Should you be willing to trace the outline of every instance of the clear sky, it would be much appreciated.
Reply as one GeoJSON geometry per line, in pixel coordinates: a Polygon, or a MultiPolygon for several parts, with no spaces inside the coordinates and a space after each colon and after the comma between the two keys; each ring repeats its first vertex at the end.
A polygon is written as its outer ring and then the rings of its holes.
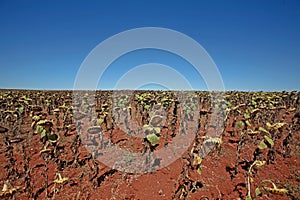
{"type": "MultiPolygon", "coordinates": [[[[172,29],[184,33],[202,45],[210,55],[216,64],[222,76],[226,90],[264,91],[299,90],[300,86],[300,0],[294,0],[218,0],[173,1],[163,0],[140,1],[142,0],[115,1],[39,0],[33,1],[0,0],[0,88],[39,89],[72,89],[77,72],[81,64],[90,51],[104,40],[120,32],[135,28],[146,27],[162,27],[172,29]]],[[[162,60],[148,58],[157,58],[158,52],[149,50],[148,54],[139,55],[139,60],[133,56],[118,60],[119,65],[107,71],[104,78],[99,83],[99,89],[111,89],[124,72],[143,62],[164,62],[168,65],[168,57],[161,54],[162,60]]],[[[189,80],[194,80],[192,67],[184,67],[174,60],[170,63],[189,80]],[[174,66],[175,62],[179,66],[174,66]]],[[[203,89],[203,81],[198,83],[192,82],[193,89],[203,89]]]]}

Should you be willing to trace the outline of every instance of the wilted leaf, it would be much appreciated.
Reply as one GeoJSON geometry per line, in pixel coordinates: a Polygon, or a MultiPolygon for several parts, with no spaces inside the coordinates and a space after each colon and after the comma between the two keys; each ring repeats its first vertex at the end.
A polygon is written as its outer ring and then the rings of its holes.
{"type": "Polygon", "coordinates": [[[249,119],[250,117],[250,115],[246,113],[244,113],[244,117],[245,119],[249,119]]]}
{"type": "Polygon", "coordinates": [[[158,127],[154,127],[154,129],[156,133],[160,133],[161,129],[158,127]]]}
{"type": "Polygon", "coordinates": [[[40,120],[40,116],[39,116],[36,115],[31,118],[35,121],[36,121],[40,120]]]}
{"type": "Polygon", "coordinates": [[[100,125],[105,121],[101,118],[99,119],[98,120],[98,124],[100,125]]]}
{"type": "Polygon", "coordinates": [[[58,139],[58,135],[54,134],[52,134],[48,136],[48,140],[51,142],[56,142],[58,139]]]}
{"type": "Polygon", "coordinates": [[[256,196],[260,196],[262,193],[259,188],[256,188],[255,191],[256,196]]]}
{"type": "Polygon", "coordinates": [[[252,200],[252,197],[248,195],[247,194],[246,200],[252,200]]]}
{"type": "Polygon", "coordinates": [[[242,128],[244,124],[242,121],[239,121],[237,124],[238,128],[242,128]]]}
{"type": "Polygon", "coordinates": [[[264,137],[266,140],[271,146],[272,148],[274,146],[274,142],[271,138],[266,135],[264,137]]]}
{"type": "Polygon", "coordinates": [[[20,111],[18,112],[23,113],[24,109],[24,107],[22,106],[17,109],[20,111]]]}
{"type": "Polygon", "coordinates": [[[265,129],[263,127],[259,127],[259,131],[261,131],[269,134],[269,132],[265,129]]]}
{"type": "Polygon", "coordinates": [[[261,141],[259,145],[258,146],[259,149],[263,149],[267,148],[267,146],[264,141],[261,141]]]}
{"type": "Polygon", "coordinates": [[[244,122],[248,125],[246,126],[251,126],[251,123],[247,120],[244,122]]]}
{"type": "Polygon", "coordinates": [[[35,132],[37,134],[41,133],[44,129],[42,126],[38,125],[37,126],[35,132]]]}
{"type": "Polygon", "coordinates": [[[202,159],[198,154],[194,153],[193,156],[194,158],[193,163],[194,167],[196,165],[200,165],[202,161],[202,159]]]}
{"type": "Polygon", "coordinates": [[[197,171],[201,176],[202,172],[202,169],[200,164],[197,170],[197,171]]]}
{"type": "Polygon", "coordinates": [[[148,124],[144,124],[143,126],[144,128],[148,128],[150,126],[148,124]]]}
{"type": "Polygon", "coordinates": [[[151,146],[155,146],[158,142],[160,138],[160,137],[155,134],[149,134],[148,136],[147,134],[147,139],[151,144],[151,146]]]}
{"type": "Polygon", "coordinates": [[[46,135],[46,130],[44,129],[41,134],[41,138],[44,138],[46,135]]]}
{"type": "Polygon", "coordinates": [[[150,106],[151,105],[144,105],[145,110],[149,110],[150,106]]]}

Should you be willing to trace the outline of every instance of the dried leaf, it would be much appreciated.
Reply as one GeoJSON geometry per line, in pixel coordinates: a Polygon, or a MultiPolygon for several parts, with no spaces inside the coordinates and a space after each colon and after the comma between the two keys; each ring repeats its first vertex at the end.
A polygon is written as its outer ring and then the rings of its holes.
{"type": "Polygon", "coordinates": [[[257,160],[254,162],[254,166],[255,165],[258,167],[260,167],[266,164],[266,161],[261,161],[257,160]]]}
{"type": "Polygon", "coordinates": [[[283,127],[283,126],[287,124],[285,123],[283,123],[279,122],[272,125],[268,122],[266,124],[270,130],[271,129],[278,130],[278,129],[283,127]]]}
{"type": "Polygon", "coordinates": [[[264,190],[273,194],[276,194],[283,195],[289,192],[288,191],[288,190],[284,188],[277,188],[277,187],[273,181],[271,180],[264,180],[260,182],[270,182],[273,186],[273,188],[265,186],[262,187],[264,190]]]}
{"type": "Polygon", "coordinates": [[[8,191],[8,187],[7,184],[4,184],[3,187],[2,192],[4,192],[8,191]]]}
{"type": "Polygon", "coordinates": [[[252,135],[254,135],[259,133],[259,131],[254,131],[250,129],[251,130],[247,130],[247,134],[252,135]]]}
{"type": "Polygon", "coordinates": [[[17,186],[9,189],[7,184],[4,184],[3,187],[1,194],[0,192],[0,197],[8,195],[11,195],[18,190],[22,189],[21,188],[20,186],[17,186]]]}
{"type": "Polygon", "coordinates": [[[204,144],[207,143],[222,144],[222,139],[218,137],[210,137],[204,136],[200,138],[206,138],[206,141],[205,139],[204,144]]]}
{"type": "Polygon", "coordinates": [[[251,114],[253,114],[261,110],[258,108],[255,109],[254,108],[251,112],[251,114]]]}
{"type": "Polygon", "coordinates": [[[273,194],[283,195],[287,193],[289,191],[287,189],[283,188],[278,188],[276,187],[272,188],[264,186],[263,187],[264,190],[273,194]]]}
{"type": "Polygon", "coordinates": [[[50,149],[44,149],[39,152],[41,153],[50,152],[52,150],[50,149]]]}
{"type": "Polygon", "coordinates": [[[68,178],[66,177],[62,178],[61,174],[59,173],[57,173],[57,177],[59,177],[52,182],[60,184],[68,180],[68,178]]]}

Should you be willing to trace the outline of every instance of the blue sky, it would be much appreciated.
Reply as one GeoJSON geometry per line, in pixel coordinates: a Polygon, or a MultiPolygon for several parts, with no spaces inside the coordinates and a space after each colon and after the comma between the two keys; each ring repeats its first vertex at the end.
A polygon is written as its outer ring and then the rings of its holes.
{"type": "MultiPolygon", "coordinates": [[[[135,0],[127,1],[70,1],[59,0],[29,1],[0,0],[0,67],[1,71],[0,88],[41,89],[72,89],[79,67],[91,50],[104,40],[120,32],[135,28],[146,27],[162,27],[172,29],[183,33],[192,38],[202,45],[210,55],[216,64],[222,76],[226,90],[264,91],[299,90],[300,84],[300,1],[294,0],[257,0],[245,1],[233,0],[163,1],[139,1],[135,0]]],[[[112,89],[115,83],[127,70],[145,62],[163,62],[168,65],[168,57],[163,53],[158,56],[158,52],[150,51],[140,55],[128,57],[115,62],[120,64],[113,66],[105,74],[99,85],[100,89],[112,89]]],[[[176,64],[172,60],[169,64],[175,68],[189,80],[194,89],[205,89],[205,84],[193,74],[193,67],[176,64]]]]}

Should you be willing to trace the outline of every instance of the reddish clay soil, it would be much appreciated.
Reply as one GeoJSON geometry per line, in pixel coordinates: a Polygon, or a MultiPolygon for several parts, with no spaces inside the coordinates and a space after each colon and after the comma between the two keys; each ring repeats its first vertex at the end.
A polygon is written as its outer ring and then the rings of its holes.
{"type": "MultiPolygon", "coordinates": [[[[111,91],[97,93],[95,107],[101,110],[93,112],[97,120],[87,119],[103,131],[95,137],[86,133],[91,124],[86,123],[79,126],[74,126],[78,121],[74,120],[77,114],[67,111],[71,107],[75,110],[76,105],[72,104],[72,91],[15,91],[1,90],[0,95],[0,190],[0,199],[154,199],[248,199],[286,199],[300,199],[300,96],[300,92],[264,93],[226,92],[225,99],[219,102],[218,106],[227,105],[224,114],[215,118],[212,111],[214,107],[208,93],[197,92],[195,99],[198,115],[189,116],[184,112],[180,112],[185,108],[178,106],[180,102],[163,100],[164,95],[171,100],[174,96],[165,93],[152,92],[155,97],[143,97],[146,104],[142,104],[139,100],[128,97],[130,106],[124,103],[125,108],[131,107],[127,115],[121,112],[123,104],[118,107],[121,117],[131,116],[137,122],[132,129],[151,123],[150,109],[146,108],[147,103],[151,106],[163,101],[166,118],[161,125],[161,131],[155,134],[160,136],[158,143],[154,146],[144,137],[140,136],[136,137],[124,131],[123,125],[114,123],[115,117],[112,113],[111,91]],[[199,125],[193,135],[192,142],[182,155],[168,166],[159,167],[159,162],[152,172],[146,173],[126,173],[105,165],[91,153],[85,145],[92,141],[90,137],[99,143],[100,137],[104,143],[110,140],[114,144],[129,151],[136,153],[147,153],[157,151],[170,143],[175,137],[174,132],[179,131],[183,117],[189,123],[198,120],[199,125]],[[33,125],[34,116],[42,116],[38,121],[45,119],[53,122],[52,132],[59,136],[56,143],[41,142],[41,133],[35,133],[37,124],[33,125]],[[202,148],[207,135],[211,136],[210,141],[213,147],[211,151],[202,148]],[[224,122],[224,127],[221,131],[219,141],[214,136],[219,131],[217,124],[224,122]],[[17,110],[22,106],[24,110],[17,113],[11,111],[17,110]],[[47,104],[47,100],[52,100],[51,104],[47,104]],[[80,136],[79,132],[78,127],[82,128],[80,136]],[[45,147],[49,150],[41,152],[45,147]],[[260,145],[263,140],[265,147],[260,145]],[[104,122],[97,121],[101,118],[104,122]]],[[[136,92],[141,95],[147,91],[136,92]]],[[[192,131],[193,127],[187,130],[192,131]]]]}

